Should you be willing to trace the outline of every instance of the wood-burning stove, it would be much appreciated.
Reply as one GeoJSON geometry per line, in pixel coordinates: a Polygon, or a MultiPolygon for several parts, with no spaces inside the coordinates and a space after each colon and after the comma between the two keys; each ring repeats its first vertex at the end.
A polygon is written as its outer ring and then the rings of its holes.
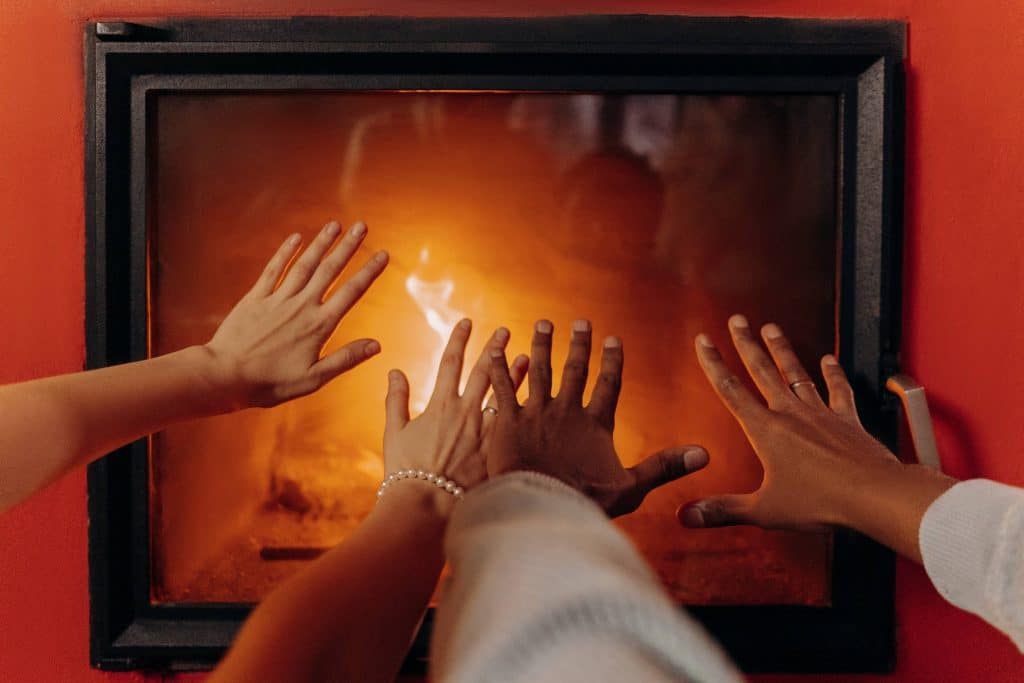
{"type": "MultiPolygon", "coordinates": [[[[584,286],[598,271],[635,289],[616,307],[603,287],[589,293],[610,327],[633,315],[654,324],[634,347],[638,354],[665,352],[673,306],[701,325],[739,305],[785,298],[790,310],[772,309],[793,333],[807,352],[835,350],[857,386],[863,419],[872,432],[893,446],[898,403],[882,389],[898,366],[903,24],[896,23],[626,16],[546,19],[321,18],[89,24],[87,31],[87,334],[89,367],[139,359],[201,338],[218,312],[218,298],[240,293],[252,256],[229,246],[278,237],[289,220],[327,218],[333,208],[356,210],[393,250],[409,300],[441,319],[436,286],[474,277],[430,270],[446,263],[477,263],[479,302],[460,307],[475,318],[547,315],[562,297],[586,305],[584,286]],[[578,274],[548,299],[536,292],[512,301],[483,296],[517,288],[494,277],[528,256],[513,245],[554,252],[556,270],[578,274]],[[332,153],[340,160],[336,187],[312,186],[303,174],[332,153]],[[723,210],[737,201],[704,197],[731,184],[743,193],[746,221],[723,210]],[[241,200],[287,178],[295,187],[259,204],[241,200]],[[712,140],[741,134],[727,163],[712,140]],[[262,235],[244,217],[246,207],[271,224],[262,235]],[[523,149],[541,140],[545,163],[523,149]],[[530,215],[553,217],[516,233],[530,215]],[[651,229],[613,228],[631,217],[651,229]],[[390,182],[412,190],[383,199],[390,182]],[[485,166],[497,169],[488,182],[473,172],[485,166]],[[694,168],[707,171],[702,185],[693,185],[694,168]],[[384,170],[366,161],[384,151],[384,170]],[[453,211],[459,203],[491,212],[453,211]],[[638,273],[660,273],[638,284],[638,273]]],[[[302,562],[340,534],[338,520],[358,518],[362,477],[375,476],[373,453],[353,435],[344,481],[358,484],[328,500],[303,474],[338,459],[270,461],[292,441],[279,435],[289,419],[251,415],[199,428],[179,428],[126,447],[89,468],[92,659],[100,668],[207,668],[217,661],[256,598],[281,575],[276,568],[302,562]],[[200,505],[223,485],[204,465],[216,448],[260,454],[249,485],[274,531],[211,538],[197,530],[238,510],[200,505]],[[202,568],[203,546],[229,547],[202,568]],[[327,531],[293,540],[313,519],[327,531]],[[230,580],[257,572],[253,584],[230,580]]],[[[792,539],[739,530],[733,540],[696,547],[661,533],[644,535],[642,514],[624,523],[677,594],[747,671],[882,671],[892,666],[892,559],[888,552],[856,534],[839,531],[828,538],[792,539]],[[692,588],[698,566],[713,566],[718,579],[692,588]]],[[[429,621],[407,664],[422,668],[429,621]]],[[[698,414],[669,427],[697,429],[714,417],[698,414]]],[[[649,406],[637,404],[635,423],[645,427],[649,406]]],[[[338,421],[332,431],[354,435],[355,426],[338,421]]],[[[254,501],[237,482],[234,497],[254,501]]],[[[641,367],[638,385],[653,386],[641,367]]]]}

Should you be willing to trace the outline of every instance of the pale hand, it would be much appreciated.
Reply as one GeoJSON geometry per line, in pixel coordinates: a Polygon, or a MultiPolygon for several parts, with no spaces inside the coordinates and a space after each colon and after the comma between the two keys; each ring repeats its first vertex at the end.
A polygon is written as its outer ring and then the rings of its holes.
{"type": "MultiPolygon", "coordinates": [[[[472,326],[470,320],[464,319],[455,326],[442,356],[433,393],[423,413],[411,420],[409,410],[409,382],[400,369],[389,372],[384,441],[384,461],[386,474],[411,469],[438,475],[467,490],[487,479],[487,473],[481,453],[482,442],[487,438],[494,418],[482,412],[484,398],[490,385],[488,370],[491,352],[502,353],[509,340],[509,331],[501,327],[494,332],[469,375],[463,393],[458,393],[466,349],[472,326]]],[[[448,514],[453,498],[426,482],[397,481],[381,500],[416,490],[425,495],[440,513],[448,514]]],[[[521,382],[526,372],[527,359],[524,355],[516,360],[514,386],[521,382]]]]}
{"type": "Polygon", "coordinates": [[[337,376],[380,352],[380,342],[369,338],[358,339],[323,357],[322,350],[344,316],[359,300],[386,267],[389,255],[383,251],[376,253],[359,271],[326,296],[366,236],[366,226],[356,223],[331,251],[341,232],[339,224],[332,222],[327,224],[304,252],[288,267],[300,244],[300,236],[296,234],[288,238],[269,262],[258,280],[229,313],[204,348],[212,361],[215,384],[224,388],[224,410],[272,406],[315,391],[337,376]]]}

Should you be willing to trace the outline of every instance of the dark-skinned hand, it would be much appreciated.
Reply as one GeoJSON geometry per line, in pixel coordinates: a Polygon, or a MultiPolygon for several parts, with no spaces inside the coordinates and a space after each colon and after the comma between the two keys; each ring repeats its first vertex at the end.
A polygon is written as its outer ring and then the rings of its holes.
{"type": "Polygon", "coordinates": [[[491,437],[483,446],[489,478],[517,470],[531,470],[554,477],[592,498],[612,517],[635,511],[650,491],[703,467],[708,461],[707,453],[698,446],[683,446],[665,449],[628,468],[623,467],[613,443],[615,413],[620,391],[623,362],[622,342],[615,336],[604,341],[600,373],[588,405],[583,405],[591,348],[591,327],[589,321],[579,320],[574,323],[571,342],[558,395],[552,396],[551,350],[553,326],[547,319],[536,323],[528,371],[529,395],[524,405],[519,405],[505,355],[501,350],[492,350],[490,374],[498,411],[491,437]]]}

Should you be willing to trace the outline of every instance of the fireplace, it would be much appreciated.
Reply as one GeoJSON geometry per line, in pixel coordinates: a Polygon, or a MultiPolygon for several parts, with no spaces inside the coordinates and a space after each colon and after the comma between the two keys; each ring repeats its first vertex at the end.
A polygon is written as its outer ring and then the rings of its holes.
{"type": "MultiPolygon", "coordinates": [[[[331,218],[368,221],[371,247],[391,250],[393,264],[345,325],[346,335],[382,338],[383,358],[292,404],[171,427],[92,466],[89,474],[92,657],[99,668],[206,669],[216,661],[250,608],[279,582],[343,538],[370,509],[382,472],[383,372],[394,365],[408,371],[415,390],[426,391],[446,333],[464,315],[483,329],[504,323],[523,346],[534,318],[546,315],[563,330],[574,317],[589,317],[597,333],[623,336],[628,365],[615,438],[626,461],[673,442],[701,441],[714,455],[708,472],[657,492],[621,523],[678,600],[698,616],[747,670],[880,671],[892,660],[892,560],[887,552],[856,534],[806,535],[748,528],[683,533],[674,521],[674,505],[709,492],[755,488],[761,470],[738,428],[713,398],[692,357],[689,342],[697,331],[719,329],[729,313],[740,310],[782,323],[805,359],[834,350],[857,385],[866,424],[884,441],[893,442],[898,403],[883,393],[884,381],[897,369],[900,67],[904,42],[901,23],[649,17],[578,17],[526,20],[314,19],[98,23],[88,26],[88,353],[91,367],[162,353],[206,340],[284,233],[310,233],[331,218]]],[[[429,620],[406,667],[422,668],[429,620]]]]}

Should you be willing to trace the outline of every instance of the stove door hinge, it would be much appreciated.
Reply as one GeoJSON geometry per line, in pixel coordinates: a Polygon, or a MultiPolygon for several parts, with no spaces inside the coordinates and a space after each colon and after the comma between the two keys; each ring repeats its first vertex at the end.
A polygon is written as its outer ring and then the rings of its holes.
{"type": "Polygon", "coordinates": [[[95,27],[95,34],[98,39],[106,41],[158,41],[166,38],[170,35],[166,30],[152,26],[129,22],[96,22],[95,27]]]}

